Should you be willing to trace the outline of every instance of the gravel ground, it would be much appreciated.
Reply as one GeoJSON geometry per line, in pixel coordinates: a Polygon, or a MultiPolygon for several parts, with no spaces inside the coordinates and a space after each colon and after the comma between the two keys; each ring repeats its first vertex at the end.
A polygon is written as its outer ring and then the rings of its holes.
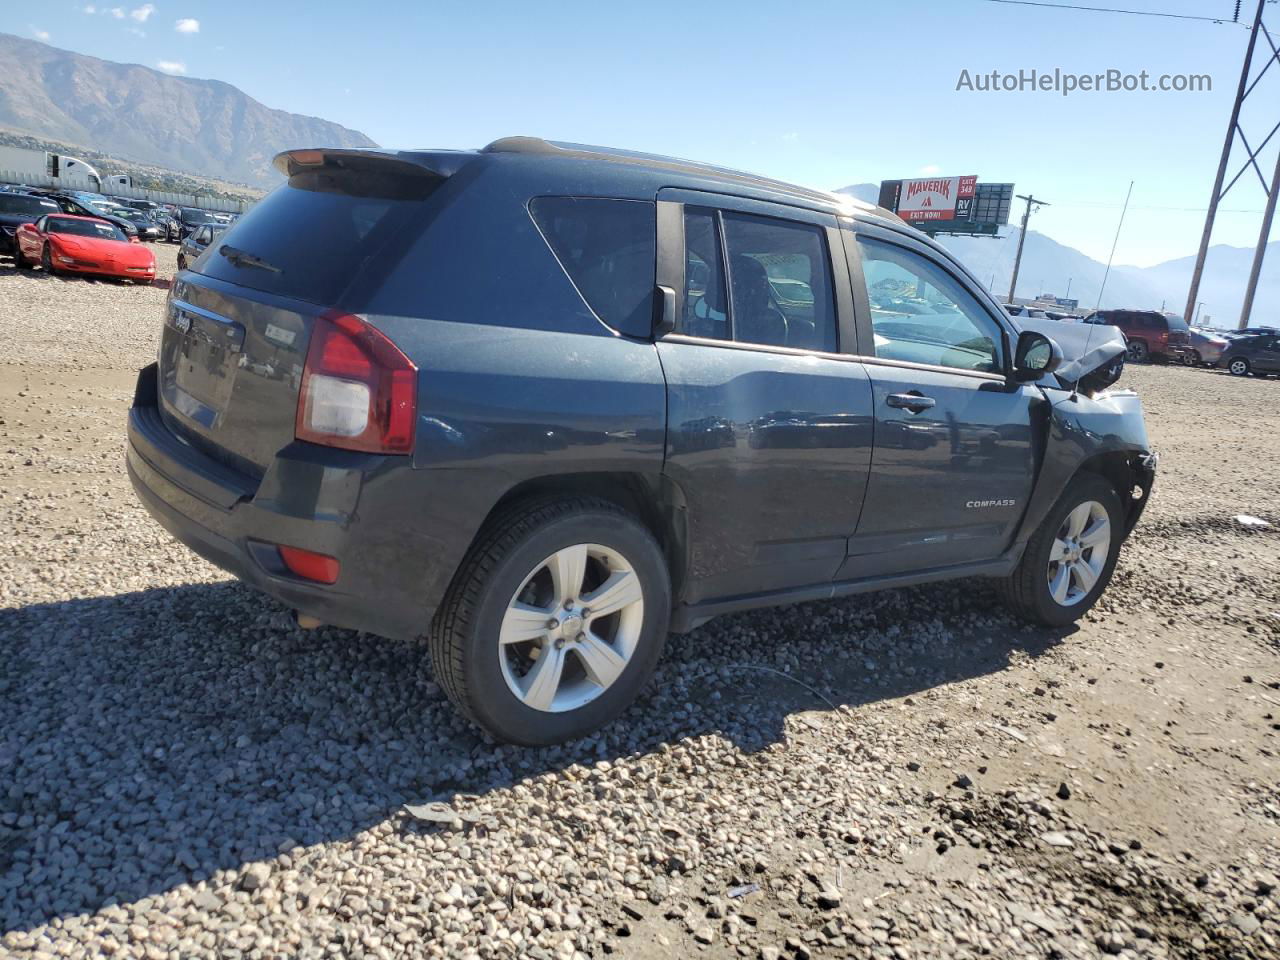
{"type": "MultiPolygon", "coordinates": [[[[459,720],[432,679],[423,646],[336,630],[298,631],[276,603],[245,589],[170,540],[134,502],[123,468],[122,433],[135,370],[154,356],[163,291],[19,274],[0,262],[0,314],[12,323],[0,367],[0,512],[7,543],[0,565],[0,953],[16,956],[655,957],[1274,957],[1280,955],[1280,768],[1280,529],[1248,529],[1233,518],[1244,512],[1280,525],[1280,383],[1162,366],[1129,370],[1125,382],[1141,391],[1163,467],[1146,519],[1125,549],[1109,595],[1077,630],[1029,629],[1002,613],[982,583],[937,586],[723,618],[673,642],[650,690],[624,718],[588,741],[544,751],[495,747],[459,720]]],[[[162,276],[173,274],[173,247],[158,247],[162,276]]]]}

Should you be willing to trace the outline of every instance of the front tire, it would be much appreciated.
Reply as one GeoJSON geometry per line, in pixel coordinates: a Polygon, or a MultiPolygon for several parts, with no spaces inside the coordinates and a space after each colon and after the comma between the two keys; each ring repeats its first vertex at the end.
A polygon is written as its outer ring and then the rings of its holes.
{"type": "Polygon", "coordinates": [[[50,245],[46,243],[43,248],[41,254],[41,266],[43,271],[50,276],[55,276],[57,271],[53,264],[50,245]]]}
{"type": "Polygon", "coordinates": [[[1072,482],[1031,539],[1015,572],[1002,584],[1005,601],[1019,616],[1050,627],[1062,627],[1076,621],[1095,605],[1112,577],[1123,537],[1124,518],[1121,500],[1113,486],[1099,474],[1081,473],[1072,482]]]}
{"type": "Polygon", "coordinates": [[[605,500],[580,498],[541,501],[515,508],[488,524],[466,557],[431,625],[430,648],[434,675],[458,710],[499,740],[529,746],[555,744],[581,737],[611,721],[632,703],[653,673],[665,642],[671,609],[670,582],[663,552],[650,532],[627,512],[605,500]]]}
{"type": "Polygon", "coordinates": [[[1247,376],[1252,371],[1249,362],[1245,358],[1239,357],[1235,357],[1227,365],[1228,372],[1235,376],[1247,376]]]}
{"type": "Polygon", "coordinates": [[[186,269],[186,261],[185,257],[180,253],[177,258],[177,267],[180,271],[186,269]]]}

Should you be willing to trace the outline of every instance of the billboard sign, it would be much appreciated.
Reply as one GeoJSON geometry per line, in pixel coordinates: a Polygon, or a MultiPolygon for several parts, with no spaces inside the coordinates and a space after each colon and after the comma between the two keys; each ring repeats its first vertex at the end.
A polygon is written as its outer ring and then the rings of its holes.
{"type": "Polygon", "coordinates": [[[969,219],[977,181],[977,175],[957,177],[903,180],[900,187],[896,213],[907,222],[969,219]]]}

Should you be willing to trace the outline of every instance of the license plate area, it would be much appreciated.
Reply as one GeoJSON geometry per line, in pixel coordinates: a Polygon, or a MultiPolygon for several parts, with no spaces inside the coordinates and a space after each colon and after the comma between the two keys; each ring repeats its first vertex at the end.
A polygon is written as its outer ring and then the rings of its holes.
{"type": "Polygon", "coordinates": [[[217,420],[227,407],[236,375],[244,355],[245,329],[240,324],[207,311],[194,309],[185,304],[173,303],[170,318],[177,339],[173,359],[175,395],[173,404],[181,413],[208,428],[215,426],[217,420]]]}

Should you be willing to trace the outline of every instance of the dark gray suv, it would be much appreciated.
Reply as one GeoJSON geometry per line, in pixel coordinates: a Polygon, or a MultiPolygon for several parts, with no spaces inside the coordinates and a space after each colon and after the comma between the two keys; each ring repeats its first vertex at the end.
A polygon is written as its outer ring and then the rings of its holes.
{"type": "Polygon", "coordinates": [[[754,176],[668,158],[512,137],[477,151],[293,150],[275,160],[288,179],[176,276],[167,304],[158,363],[141,370],[128,427],[128,468],[138,496],[158,521],[195,551],[298,611],[301,623],[325,623],[397,637],[428,636],[435,674],[456,706],[499,739],[531,745],[565,741],[609,721],[637,697],[669,635],[735,611],[957,577],[993,577],[1016,611],[1043,624],[1066,625],[1090,609],[1109,580],[1121,545],[1142,512],[1155,472],[1137,396],[1098,378],[1125,348],[1112,328],[1013,319],[949,253],[880,208],[754,176]]]}

